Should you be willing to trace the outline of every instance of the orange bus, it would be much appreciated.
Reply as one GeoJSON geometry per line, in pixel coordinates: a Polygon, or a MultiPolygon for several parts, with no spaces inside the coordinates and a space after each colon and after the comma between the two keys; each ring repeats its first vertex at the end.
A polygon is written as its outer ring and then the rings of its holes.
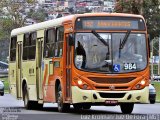
{"type": "Polygon", "coordinates": [[[139,15],[126,14],[120,13],[89,13],[83,14],[72,15],[24,27],[15,29],[11,32],[10,53],[9,71],[10,91],[17,99],[23,99],[25,107],[28,109],[38,108],[42,108],[44,103],[50,102],[51,103],[58,103],[58,109],[61,113],[67,111],[72,104],[75,109],[89,109],[95,105],[102,105],[107,106],[120,105],[122,113],[131,113],[135,103],[148,103],[149,69],[149,47],[146,24],[143,17],[139,15]]]}

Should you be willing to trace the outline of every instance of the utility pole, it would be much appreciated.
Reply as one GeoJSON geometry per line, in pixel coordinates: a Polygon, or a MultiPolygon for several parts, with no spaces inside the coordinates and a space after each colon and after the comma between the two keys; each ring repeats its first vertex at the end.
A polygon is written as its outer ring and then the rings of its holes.
{"type": "Polygon", "coordinates": [[[158,77],[160,74],[160,35],[159,37],[159,51],[158,49],[159,54],[158,59],[159,57],[158,62],[159,60],[158,65],[158,77]]]}
{"type": "Polygon", "coordinates": [[[154,63],[153,58],[153,39],[151,43],[152,48],[151,57],[151,79],[153,76],[153,61],[154,63]]]}

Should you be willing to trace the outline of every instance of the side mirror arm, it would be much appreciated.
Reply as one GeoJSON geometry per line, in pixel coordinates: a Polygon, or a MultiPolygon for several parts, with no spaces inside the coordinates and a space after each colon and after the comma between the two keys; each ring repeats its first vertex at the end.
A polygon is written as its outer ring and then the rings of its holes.
{"type": "Polygon", "coordinates": [[[74,35],[73,34],[69,34],[68,38],[69,42],[69,46],[74,46],[75,42],[74,39],[74,35]]]}

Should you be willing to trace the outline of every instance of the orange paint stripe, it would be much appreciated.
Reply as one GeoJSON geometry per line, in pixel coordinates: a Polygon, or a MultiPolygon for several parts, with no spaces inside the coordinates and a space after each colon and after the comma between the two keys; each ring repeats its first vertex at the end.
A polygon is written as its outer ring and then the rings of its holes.
{"type": "Polygon", "coordinates": [[[43,83],[43,85],[44,87],[47,79],[48,71],[48,64],[46,64],[45,67],[44,78],[43,83]]]}

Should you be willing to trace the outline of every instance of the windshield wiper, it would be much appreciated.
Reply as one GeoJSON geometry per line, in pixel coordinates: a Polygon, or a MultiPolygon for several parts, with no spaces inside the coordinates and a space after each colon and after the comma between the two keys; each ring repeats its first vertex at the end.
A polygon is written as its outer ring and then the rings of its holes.
{"type": "Polygon", "coordinates": [[[91,31],[98,39],[99,40],[106,46],[108,47],[108,52],[106,54],[106,59],[107,61],[110,57],[110,50],[108,42],[104,41],[106,40],[104,39],[94,30],[91,31]]]}
{"type": "Polygon", "coordinates": [[[131,32],[131,30],[128,30],[122,42],[121,43],[121,39],[120,39],[119,52],[119,59],[121,56],[121,49],[123,49],[126,43],[131,32]]]}
{"type": "Polygon", "coordinates": [[[90,31],[102,42],[105,46],[109,46],[109,45],[98,33],[94,30],[90,31]]]}
{"type": "Polygon", "coordinates": [[[122,42],[121,41],[120,39],[120,44],[119,49],[123,49],[123,48],[126,43],[131,32],[131,30],[128,30],[122,42]]]}

